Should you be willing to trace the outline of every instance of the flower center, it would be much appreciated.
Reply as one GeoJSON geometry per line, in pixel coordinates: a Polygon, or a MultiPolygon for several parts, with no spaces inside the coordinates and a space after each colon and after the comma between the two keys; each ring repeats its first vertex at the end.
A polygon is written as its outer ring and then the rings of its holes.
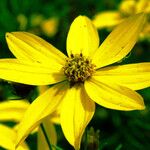
{"type": "Polygon", "coordinates": [[[83,82],[92,75],[95,69],[95,65],[93,64],[92,64],[91,60],[88,59],[83,56],[81,52],[80,54],[76,54],[76,55],[71,54],[71,57],[66,60],[66,63],[64,67],[63,66],[64,73],[66,76],[68,80],[71,84],[80,83],[78,82],[83,82]]]}

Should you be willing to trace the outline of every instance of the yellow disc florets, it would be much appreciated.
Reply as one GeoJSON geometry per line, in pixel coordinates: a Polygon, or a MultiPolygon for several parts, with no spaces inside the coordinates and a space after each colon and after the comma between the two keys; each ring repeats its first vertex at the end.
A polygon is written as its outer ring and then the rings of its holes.
{"type": "Polygon", "coordinates": [[[69,81],[70,81],[71,84],[80,83],[78,82],[83,82],[89,77],[93,74],[95,66],[95,65],[90,62],[92,61],[88,59],[83,56],[82,53],[81,54],[77,54],[75,55],[71,54],[71,57],[66,60],[66,63],[64,67],[63,66],[64,73],[69,81]]]}

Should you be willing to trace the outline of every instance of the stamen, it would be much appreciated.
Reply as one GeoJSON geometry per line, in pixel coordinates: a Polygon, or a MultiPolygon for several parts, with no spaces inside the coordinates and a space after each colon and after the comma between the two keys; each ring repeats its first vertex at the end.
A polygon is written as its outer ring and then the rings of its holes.
{"type": "Polygon", "coordinates": [[[90,61],[89,59],[84,57],[82,53],[74,55],[72,54],[71,53],[70,58],[67,59],[66,62],[65,66],[63,67],[64,73],[66,76],[68,80],[69,82],[70,80],[71,85],[75,84],[76,83],[83,82],[92,75],[95,69],[95,65],[91,63],[91,59],[90,61]]]}

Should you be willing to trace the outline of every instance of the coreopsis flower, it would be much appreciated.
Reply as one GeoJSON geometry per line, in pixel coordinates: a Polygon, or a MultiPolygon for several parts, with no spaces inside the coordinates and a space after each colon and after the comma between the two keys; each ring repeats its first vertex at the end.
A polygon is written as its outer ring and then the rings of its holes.
{"type": "MultiPolygon", "coordinates": [[[[5,101],[0,103],[0,122],[11,121],[18,123],[12,128],[2,125],[0,125],[0,134],[1,132],[0,141],[0,146],[7,149],[12,150],[15,148],[15,142],[17,134],[16,132],[19,126],[19,122],[20,122],[25,112],[30,105],[28,101],[24,100],[7,100],[5,101]],[[10,136],[7,135],[9,134],[10,136]]],[[[54,125],[54,123],[59,123],[59,118],[58,113],[54,112],[53,114],[44,119],[42,123],[49,139],[51,143],[51,144],[56,145],[57,141],[57,137],[56,132],[54,125]]],[[[37,132],[37,138],[38,136],[37,143],[38,144],[37,146],[38,150],[44,149],[45,150],[49,150],[49,148],[46,141],[42,130],[40,126],[38,128],[33,131],[34,132],[32,133],[37,132]]],[[[26,143],[24,141],[24,143],[19,146],[18,146],[17,150],[27,150],[29,149],[26,143]]],[[[42,91],[48,88],[45,87],[47,86],[41,86],[43,87],[37,87],[40,89],[40,93],[44,92],[42,91]]]]}
{"type": "Polygon", "coordinates": [[[51,37],[55,35],[57,33],[58,29],[58,25],[59,23],[58,18],[56,18],[52,17],[54,18],[49,18],[44,20],[40,25],[42,32],[49,37],[51,37]]]}
{"type": "Polygon", "coordinates": [[[28,135],[32,130],[42,122],[42,120],[56,110],[61,103],[60,112],[60,122],[64,135],[69,142],[76,150],[80,149],[80,144],[83,133],[86,127],[92,118],[95,111],[95,103],[107,108],[126,111],[133,110],[141,110],[145,108],[143,99],[135,90],[149,87],[150,83],[150,63],[147,62],[143,63],[113,66],[107,66],[119,61],[129,53],[133,47],[143,26],[145,19],[145,14],[137,14],[127,19],[115,28],[99,47],[99,38],[97,30],[90,20],[85,16],[80,16],[75,19],[71,25],[67,39],[67,52],[68,56],[66,56],[53,46],[39,37],[29,33],[23,32],[14,32],[6,34],[6,39],[10,49],[16,58],[12,59],[0,59],[0,78],[29,85],[43,85],[54,84],[49,89],[37,98],[35,99],[26,112],[20,124],[16,145],[18,146],[28,135]]]}
{"type": "Polygon", "coordinates": [[[20,121],[22,118],[25,112],[29,106],[29,102],[28,102],[25,100],[6,100],[2,102],[0,102],[0,121],[7,121],[20,122],[20,121]]]}
{"type": "Polygon", "coordinates": [[[40,35],[43,34],[49,37],[51,37],[55,35],[57,33],[59,21],[58,17],[53,17],[45,18],[43,15],[39,14],[32,14],[30,20],[23,14],[19,14],[17,17],[17,20],[19,24],[19,29],[22,31],[26,30],[33,33],[40,35]]]}
{"type": "Polygon", "coordinates": [[[110,29],[111,29],[122,21],[126,18],[130,16],[138,13],[143,12],[147,13],[147,22],[140,35],[140,39],[144,39],[147,38],[147,40],[150,36],[150,1],[148,0],[122,0],[122,1],[119,6],[118,10],[114,10],[104,11],[99,13],[94,16],[93,22],[95,26],[99,29],[105,28],[110,29]]]}
{"type": "MultiPolygon", "coordinates": [[[[29,105],[25,100],[8,100],[10,101],[5,101],[0,103],[0,121],[1,123],[7,121],[19,122],[20,121],[22,117],[29,105]]],[[[14,150],[15,148],[15,141],[17,136],[16,129],[17,128],[12,128],[2,124],[0,124],[0,146],[3,148],[10,150],[14,150]]],[[[29,150],[29,148],[25,142],[22,143],[22,144],[18,146],[17,150],[29,150]]]]}
{"type": "Polygon", "coordinates": [[[31,23],[30,21],[31,28],[27,31],[29,31],[36,34],[40,35],[43,34],[49,37],[51,37],[55,35],[57,33],[58,29],[59,20],[58,17],[53,17],[55,16],[47,18],[46,18],[42,15],[38,14],[40,15],[32,15],[31,18],[31,23]]]}
{"type": "MultiPolygon", "coordinates": [[[[0,147],[5,148],[7,150],[15,150],[15,142],[17,134],[15,130],[14,129],[2,124],[0,124],[0,147]]],[[[29,148],[25,142],[20,145],[18,147],[16,150],[29,150],[29,148]]]]}

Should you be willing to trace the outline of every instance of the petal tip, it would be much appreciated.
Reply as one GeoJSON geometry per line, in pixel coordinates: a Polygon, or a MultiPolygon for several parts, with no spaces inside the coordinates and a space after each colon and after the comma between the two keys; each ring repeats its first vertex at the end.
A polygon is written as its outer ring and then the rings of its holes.
{"type": "Polygon", "coordinates": [[[140,105],[138,109],[138,110],[142,110],[146,109],[146,108],[145,104],[141,105],[140,105]]]}
{"type": "Polygon", "coordinates": [[[134,109],[135,110],[144,110],[146,107],[144,103],[143,98],[142,98],[139,104],[139,102],[135,104],[137,105],[136,106],[134,105],[135,106],[134,109]]]}
{"type": "Polygon", "coordinates": [[[8,38],[9,37],[11,33],[10,32],[6,32],[5,37],[8,38]]]}
{"type": "Polygon", "coordinates": [[[80,15],[76,17],[75,20],[81,20],[88,19],[88,17],[84,15],[80,15]]]}

